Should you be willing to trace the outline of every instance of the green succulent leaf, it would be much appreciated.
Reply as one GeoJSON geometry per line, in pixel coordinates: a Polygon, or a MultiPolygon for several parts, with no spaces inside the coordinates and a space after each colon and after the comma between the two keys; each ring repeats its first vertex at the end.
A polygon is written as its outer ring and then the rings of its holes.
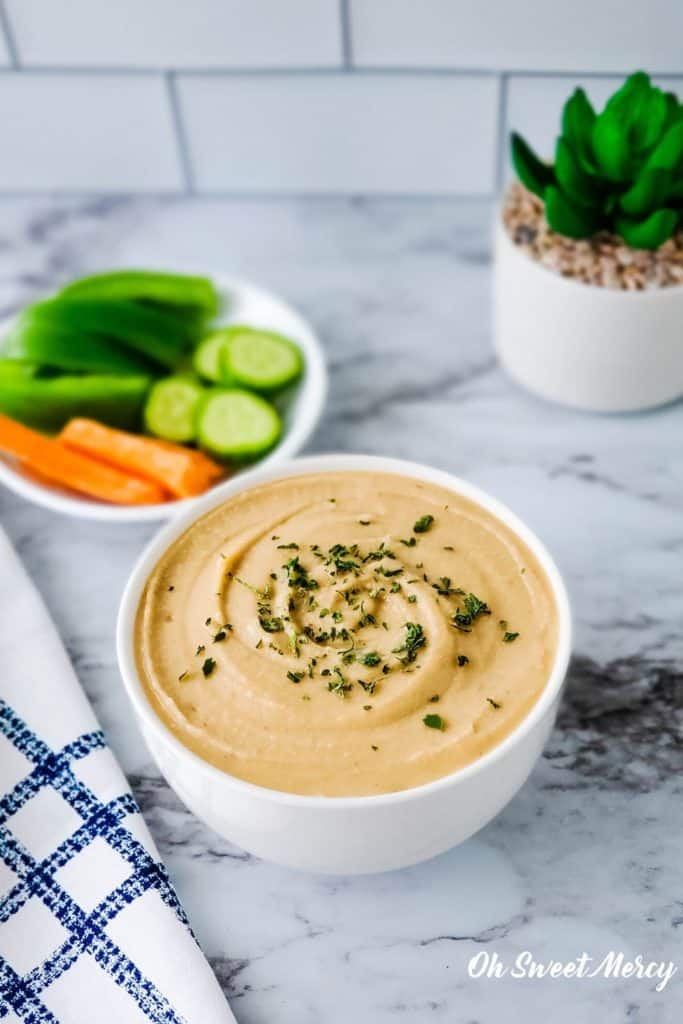
{"type": "Polygon", "coordinates": [[[605,109],[597,118],[593,126],[592,135],[593,150],[600,169],[609,180],[615,182],[622,182],[628,180],[631,162],[627,135],[624,130],[621,120],[616,110],[608,105],[605,109]]]}
{"type": "Polygon", "coordinates": [[[650,77],[643,71],[639,70],[628,76],[619,89],[614,92],[607,102],[605,109],[609,109],[621,115],[641,96],[647,93],[651,86],[650,77]]]}
{"type": "Polygon", "coordinates": [[[592,207],[598,207],[602,205],[604,195],[600,181],[597,177],[584,170],[567,139],[562,136],[557,139],[555,162],[555,175],[558,183],[564,193],[575,203],[581,206],[592,207]]]}
{"type": "Polygon", "coordinates": [[[583,88],[577,88],[564,106],[562,116],[562,134],[572,147],[577,157],[585,169],[590,172],[596,170],[592,146],[592,131],[597,116],[583,88]]]}
{"type": "Polygon", "coordinates": [[[651,249],[657,248],[673,235],[678,222],[679,216],[675,210],[668,208],[663,208],[652,213],[644,220],[638,221],[623,217],[616,219],[616,227],[617,231],[628,245],[634,248],[651,249]]]}
{"type": "Polygon", "coordinates": [[[551,229],[570,238],[586,238],[593,234],[600,226],[599,217],[596,212],[576,205],[556,186],[551,185],[546,188],[545,195],[545,214],[551,229]]]}
{"type": "Polygon", "coordinates": [[[683,226],[683,105],[673,92],[666,92],[654,85],[645,71],[638,71],[628,77],[597,115],[583,89],[576,88],[563,107],[561,135],[557,140],[554,165],[543,163],[519,135],[512,135],[512,159],[519,178],[526,187],[544,199],[547,220],[553,230],[568,237],[585,238],[600,230],[621,234],[627,244],[641,248],[656,248],[683,226]]]}
{"type": "Polygon", "coordinates": [[[530,191],[543,198],[545,188],[555,180],[552,166],[542,161],[533,151],[519,134],[513,133],[511,137],[511,157],[514,168],[520,180],[530,191]]]}
{"type": "Polygon", "coordinates": [[[679,119],[683,109],[679,103],[676,95],[672,92],[666,92],[664,95],[667,108],[667,114],[665,126],[665,131],[679,119]]]}
{"type": "Polygon", "coordinates": [[[667,197],[671,180],[671,176],[668,171],[658,168],[652,168],[643,170],[635,183],[620,197],[619,204],[622,211],[630,217],[641,217],[662,206],[667,197]]]}
{"type": "Polygon", "coordinates": [[[649,155],[645,165],[647,169],[657,168],[672,171],[678,168],[683,160],[683,120],[677,120],[666,132],[649,155]]]}
{"type": "Polygon", "coordinates": [[[642,101],[638,110],[634,112],[630,134],[631,145],[639,152],[647,151],[657,143],[666,125],[668,110],[664,92],[653,87],[642,101]]]}

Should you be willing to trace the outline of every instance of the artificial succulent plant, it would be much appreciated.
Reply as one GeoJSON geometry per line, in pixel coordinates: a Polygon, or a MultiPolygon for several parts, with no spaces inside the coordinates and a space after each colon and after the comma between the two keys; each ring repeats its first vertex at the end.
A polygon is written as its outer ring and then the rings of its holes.
{"type": "Polygon", "coordinates": [[[554,165],[540,160],[520,135],[514,133],[511,139],[512,161],[520,181],[544,201],[547,221],[555,232],[574,238],[587,238],[600,231],[607,231],[621,236],[630,247],[652,249],[658,247],[676,232],[683,219],[683,106],[675,95],[653,86],[648,75],[641,71],[631,75],[611,97],[600,114],[596,113],[583,89],[577,88],[566,103],[562,112],[561,134],[557,140],[554,165]]]}

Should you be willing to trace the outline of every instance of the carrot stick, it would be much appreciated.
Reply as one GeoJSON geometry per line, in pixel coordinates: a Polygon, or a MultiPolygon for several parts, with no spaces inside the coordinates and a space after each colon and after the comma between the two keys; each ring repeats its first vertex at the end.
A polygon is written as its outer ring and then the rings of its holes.
{"type": "Polygon", "coordinates": [[[190,497],[202,493],[224,474],[224,469],[201,452],[167,442],[132,434],[108,427],[96,421],[83,418],[76,418],[69,421],[59,434],[59,441],[69,448],[99,459],[103,462],[160,484],[177,497],[190,497]]]}
{"type": "Polygon", "coordinates": [[[98,499],[121,505],[153,504],[167,500],[167,492],[154,483],[124,473],[89,457],[67,449],[56,440],[47,437],[0,413],[0,450],[18,459],[30,469],[53,482],[98,499]]]}

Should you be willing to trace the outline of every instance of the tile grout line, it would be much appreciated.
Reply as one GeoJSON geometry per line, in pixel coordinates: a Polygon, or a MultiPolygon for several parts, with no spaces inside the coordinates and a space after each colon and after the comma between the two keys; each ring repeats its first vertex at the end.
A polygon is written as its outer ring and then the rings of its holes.
{"type": "Polygon", "coordinates": [[[499,194],[504,185],[507,145],[507,129],[509,86],[510,75],[507,71],[500,75],[497,120],[496,159],[495,177],[496,189],[499,194]]]}
{"type": "Polygon", "coordinates": [[[339,0],[339,12],[341,27],[342,54],[343,68],[347,71],[353,71],[353,59],[352,36],[351,17],[350,0],[339,0]]]}
{"type": "MultiPolygon", "coordinates": [[[[10,25],[4,17],[3,0],[0,0],[0,28],[4,29],[15,65],[0,68],[0,74],[14,74],[18,70],[27,76],[57,74],[80,76],[90,75],[135,76],[160,76],[171,74],[177,77],[223,77],[228,78],[251,77],[289,77],[340,76],[349,71],[359,77],[467,78],[494,77],[548,79],[580,77],[597,81],[617,78],[629,72],[623,71],[598,72],[594,71],[506,69],[480,66],[462,67],[427,66],[423,67],[400,66],[352,66],[280,67],[274,66],[234,68],[221,66],[168,68],[163,66],[123,65],[89,65],[29,64],[20,62],[10,25]]],[[[675,71],[659,71],[651,73],[653,78],[670,78],[683,81],[683,72],[679,69],[675,71]]]]}
{"type": "Polygon", "coordinates": [[[248,202],[278,203],[283,201],[304,202],[348,202],[353,204],[371,202],[402,203],[406,202],[426,204],[447,202],[488,203],[495,201],[497,195],[492,192],[390,192],[332,191],[322,192],[300,191],[264,191],[208,188],[185,192],[178,188],[130,189],[119,190],[108,188],[93,187],[89,188],[44,188],[26,189],[6,188],[0,189],[0,200],[35,199],[50,199],[56,201],[106,196],[117,198],[178,200],[248,202]]]}
{"type": "Polygon", "coordinates": [[[194,175],[190,153],[189,144],[177,88],[176,73],[171,70],[164,73],[171,116],[176,142],[177,152],[184,184],[184,191],[186,195],[192,195],[195,191],[194,175]]]}
{"type": "Polygon", "coordinates": [[[11,68],[16,70],[21,67],[17,45],[9,16],[5,4],[5,0],[0,0],[0,27],[4,36],[10,60],[11,68]]]}

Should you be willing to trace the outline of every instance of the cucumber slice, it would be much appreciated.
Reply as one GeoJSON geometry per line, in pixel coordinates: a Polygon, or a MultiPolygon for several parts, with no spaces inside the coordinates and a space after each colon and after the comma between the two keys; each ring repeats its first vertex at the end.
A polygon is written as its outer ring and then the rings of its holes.
{"type": "Polygon", "coordinates": [[[239,325],[228,328],[226,332],[226,347],[223,365],[228,374],[243,386],[268,393],[281,389],[298,378],[303,368],[303,360],[299,348],[287,338],[274,332],[261,330],[239,325]]]}
{"type": "Polygon", "coordinates": [[[144,414],[145,426],[148,432],[160,438],[179,443],[186,443],[196,439],[196,416],[198,407],[204,391],[200,384],[188,377],[170,376],[159,381],[153,386],[146,404],[144,414]]]}
{"type": "Polygon", "coordinates": [[[230,329],[220,329],[209,334],[201,341],[194,354],[193,364],[195,372],[201,377],[209,381],[229,386],[235,383],[234,379],[229,376],[224,365],[224,356],[230,329]]]}
{"type": "Polygon", "coordinates": [[[246,460],[258,457],[268,451],[277,441],[281,432],[281,422],[278,413],[270,403],[258,395],[238,389],[212,391],[205,400],[198,415],[198,439],[201,446],[218,457],[239,460],[246,460]]]}

